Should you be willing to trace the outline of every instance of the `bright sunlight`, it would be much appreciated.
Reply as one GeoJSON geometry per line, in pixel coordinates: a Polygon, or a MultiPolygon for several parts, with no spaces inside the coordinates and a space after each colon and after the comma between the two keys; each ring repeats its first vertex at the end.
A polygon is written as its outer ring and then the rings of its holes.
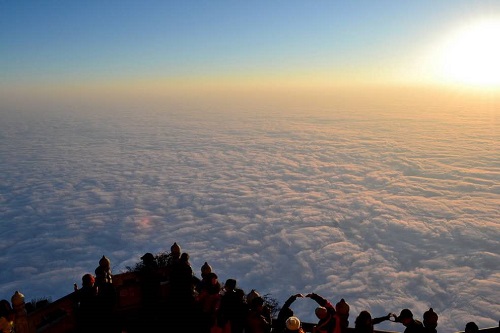
{"type": "Polygon", "coordinates": [[[436,73],[440,81],[455,84],[471,86],[482,88],[500,88],[500,18],[495,20],[484,20],[469,24],[448,36],[435,53],[434,63],[436,67],[436,73]]]}

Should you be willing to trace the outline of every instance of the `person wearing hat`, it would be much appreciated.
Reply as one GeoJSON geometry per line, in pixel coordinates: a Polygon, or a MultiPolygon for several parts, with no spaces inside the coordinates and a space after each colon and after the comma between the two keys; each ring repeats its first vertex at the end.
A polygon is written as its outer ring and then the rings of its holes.
{"type": "Polygon", "coordinates": [[[149,253],[145,253],[140,259],[143,261],[143,265],[148,266],[152,265],[156,263],[155,258],[153,254],[148,252],[149,253]]]}
{"type": "Polygon", "coordinates": [[[348,321],[350,307],[349,306],[344,299],[343,297],[335,306],[336,312],[336,316],[337,324],[340,325],[341,331],[343,333],[347,332],[349,324],[349,319],[348,321]]]}
{"type": "Polygon", "coordinates": [[[427,333],[436,333],[437,331],[436,326],[437,328],[438,322],[438,316],[433,310],[433,308],[431,308],[423,314],[423,324],[427,333]]]}
{"type": "Polygon", "coordinates": [[[317,302],[320,305],[315,309],[315,313],[319,321],[315,326],[313,331],[316,333],[334,333],[337,324],[336,321],[336,311],[332,303],[321,296],[315,293],[311,293],[306,295],[306,297],[310,298],[317,302]]]}
{"type": "Polygon", "coordinates": [[[413,318],[413,313],[408,309],[405,309],[401,310],[400,314],[395,321],[401,323],[406,327],[404,333],[424,333],[425,329],[422,323],[419,321],[413,318]]]}
{"type": "Polygon", "coordinates": [[[175,241],[171,247],[171,254],[178,258],[180,258],[181,253],[181,249],[179,245],[178,245],[175,241]]]}
{"type": "Polygon", "coordinates": [[[252,289],[246,296],[246,301],[249,306],[252,302],[254,298],[260,297],[260,294],[254,289],[252,289]]]}
{"type": "Polygon", "coordinates": [[[464,333],[477,333],[479,332],[479,328],[475,322],[468,322],[465,327],[464,333]]]}
{"type": "Polygon", "coordinates": [[[200,269],[201,271],[201,277],[202,279],[207,275],[211,273],[212,273],[212,267],[205,261],[203,265],[202,265],[200,269]]]}
{"type": "Polygon", "coordinates": [[[170,275],[175,266],[179,263],[181,255],[181,249],[179,245],[175,242],[174,243],[170,248],[170,253],[166,255],[165,259],[162,258],[162,262],[164,259],[164,265],[160,265],[160,260],[158,257],[158,262],[159,266],[162,266],[161,268],[162,274],[162,280],[168,280],[170,279],[170,275]]]}
{"type": "Polygon", "coordinates": [[[148,252],[141,257],[142,261],[143,261],[138,273],[142,294],[142,304],[143,304],[141,316],[146,325],[150,325],[151,330],[156,323],[157,319],[160,290],[160,275],[158,269],[158,265],[155,256],[151,253],[148,252]]]}
{"type": "Polygon", "coordinates": [[[98,291],[98,319],[102,324],[102,331],[107,331],[111,330],[115,324],[114,322],[113,311],[115,305],[116,295],[116,290],[112,283],[112,274],[110,266],[110,260],[103,255],[99,262],[99,266],[95,270],[95,285],[98,291]]]}
{"type": "Polygon", "coordinates": [[[107,283],[112,283],[112,274],[110,266],[110,262],[109,258],[108,258],[103,255],[101,259],[99,261],[99,265],[95,270],[96,283],[99,287],[100,284],[107,283]]]}
{"type": "Polygon", "coordinates": [[[271,331],[272,323],[271,313],[269,307],[265,305],[265,300],[260,296],[256,296],[251,299],[249,306],[249,310],[247,314],[246,321],[245,333],[268,333],[271,331]]]}
{"type": "Polygon", "coordinates": [[[200,287],[198,295],[196,295],[195,300],[197,307],[201,310],[200,319],[200,325],[205,328],[202,332],[209,332],[211,328],[216,324],[217,312],[220,303],[221,293],[221,285],[218,280],[218,276],[213,272],[206,274],[203,281],[204,282],[200,287]]]}
{"type": "Polygon", "coordinates": [[[298,298],[302,298],[305,296],[299,293],[297,294],[291,295],[283,305],[279,312],[276,320],[275,327],[276,327],[278,332],[282,332],[285,331],[286,327],[286,320],[294,315],[293,311],[290,307],[293,302],[298,298]]]}
{"type": "Polygon", "coordinates": [[[214,273],[211,266],[207,263],[209,262],[204,262],[204,263],[201,267],[201,278],[196,285],[195,288],[198,294],[201,293],[202,289],[206,288],[212,284],[212,278],[214,273]]]}
{"type": "Polygon", "coordinates": [[[300,319],[295,316],[290,316],[285,322],[286,330],[283,332],[288,333],[304,333],[304,330],[302,329],[300,319]]]}
{"type": "Polygon", "coordinates": [[[181,255],[181,249],[179,245],[175,242],[174,243],[171,247],[171,251],[168,257],[166,265],[167,267],[171,267],[171,266],[176,264],[180,259],[181,255]]]}
{"type": "Polygon", "coordinates": [[[99,266],[95,270],[95,284],[98,289],[99,295],[103,302],[108,303],[108,305],[111,306],[113,305],[109,303],[114,303],[115,295],[115,291],[112,282],[112,272],[110,266],[110,262],[109,258],[108,258],[103,255],[99,262],[99,266]]]}

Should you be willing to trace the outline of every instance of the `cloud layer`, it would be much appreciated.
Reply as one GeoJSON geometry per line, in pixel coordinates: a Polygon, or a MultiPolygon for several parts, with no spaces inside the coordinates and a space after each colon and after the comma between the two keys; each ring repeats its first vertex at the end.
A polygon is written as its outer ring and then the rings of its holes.
{"type": "MultiPolygon", "coordinates": [[[[419,319],[430,306],[439,314],[439,331],[459,331],[470,321],[476,321],[480,327],[497,326],[500,309],[500,241],[500,133],[497,114],[474,113],[469,110],[414,110],[393,112],[381,110],[331,110],[327,112],[272,110],[242,110],[231,112],[185,111],[141,112],[1,112],[0,135],[0,232],[3,241],[0,247],[0,294],[7,299],[18,289],[29,299],[50,296],[55,299],[72,291],[72,286],[85,272],[93,272],[102,254],[110,257],[115,274],[136,263],[143,253],[167,251],[175,240],[190,255],[195,273],[207,260],[221,279],[236,278],[243,289],[269,293],[282,304],[290,294],[316,292],[335,302],[343,298],[351,305],[351,325],[359,311],[368,310],[377,317],[409,307],[419,319]]],[[[303,321],[314,321],[312,300],[298,300],[292,307],[303,321]]],[[[378,328],[400,330],[399,324],[383,323],[378,328]]]]}

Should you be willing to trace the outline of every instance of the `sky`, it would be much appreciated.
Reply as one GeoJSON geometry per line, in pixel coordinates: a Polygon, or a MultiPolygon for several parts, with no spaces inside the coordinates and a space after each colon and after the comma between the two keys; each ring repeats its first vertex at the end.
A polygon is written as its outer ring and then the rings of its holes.
{"type": "MultiPolygon", "coordinates": [[[[335,302],[342,297],[351,305],[351,325],[359,311],[367,310],[377,317],[409,307],[419,318],[431,306],[439,315],[439,332],[461,331],[469,320],[483,327],[497,326],[500,309],[500,227],[499,70],[500,1],[309,1],[239,2],[91,1],[0,1],[0,264],[0,297],[8,299],[18,289],[29,299],[65,296],[84,273],[93,272],[103,254],[110,258],[115,274],[135,264],[144,253],[168,251],[175,241],[189,254],[195,273],[207,260],[222,280],[235,277],[242,288],[271,294],[282,304],[291,294],[316,292],[335,302]]],[[[314,304],[299,299],[293,307],[303,321],[314,321],[314,304]]],[[[403,331],[396,323],[383,323],[379,328],[403,331]]]]}
{"type": "Polygon", "coordinates": [[[495,41],[500,31],[500,4],[496,1],[426,1],[288,1],[237,3],[222,1],[188,1],[176,2],[154,1],[91,1],[64,3],[60,1],[0,1],[0,74],[2,78],[0,89],[4,101],[29,99],[47,103],[63,99],[74,103],[90,99],[104,103],[117,103],[126,99],[136,100],[158,98],[163,102],[177,96],[197,97],[258,94],[273,91],[296,93],[306,90],[322,91],[326,94],[339,87],[390,86],[477,86],[500,87],[500,74],[496,60],[500,51],[495,41]],[[476,26],[488,26],[477,31],[476,26]]]}

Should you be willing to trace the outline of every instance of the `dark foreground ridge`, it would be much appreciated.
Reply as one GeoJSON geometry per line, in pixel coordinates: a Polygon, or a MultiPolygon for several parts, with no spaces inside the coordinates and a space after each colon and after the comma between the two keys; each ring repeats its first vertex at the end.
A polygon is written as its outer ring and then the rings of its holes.
{"type": "MultiPolygon", "coordinates": [[[[201,279],[192,272],[188,253],[181,253],[179,246],[174,242],[169,253],[152,254],[147,252],[134,267],[127,267],[128,272],[112,275],[108,258],[102,256],[94,274],[83,274],[81,287],[75,284],[73,292],[53,302],[46,300],[26,303],[23,293],[16,291],[10,301],[3,300],[0,315],[0,333],[75,333],[86,332],[127,333],[172,332],[195,333],[237,333],[327,332],[319,326],[326,327],[334,322],[337,327],[332,333],[363,332],[390,332],[374,329],[373,325],[385,320],[401,322],[401,331],[416,333],[436,333],[438,315],[431,309],[424,314],[423,324],[414,319],[410,309],[403,309],[399,315],[393,314],[373,319],[367,311],[363,311],[356,317],[349,317],[349,306],[342,298],[336,305],[316,294],[293,294],[280,308],[277,301],[267,295],[261,295],[253,289],[247,294],[238,288],[234,279],[227,279],[223,285],[206,261],[201,268],[201,279]],[[318,318],[318,323],[301,323],[299,318],[293,317],[292,304],[297,297],[308,297],[319,303],[315,311],[318,318]],[[287,330],[299,327],[303,330],[287,330]]],[[[464,323],[467,332],[500,332],[500,327],[478,329],[474,323],[464,323]]]]}

